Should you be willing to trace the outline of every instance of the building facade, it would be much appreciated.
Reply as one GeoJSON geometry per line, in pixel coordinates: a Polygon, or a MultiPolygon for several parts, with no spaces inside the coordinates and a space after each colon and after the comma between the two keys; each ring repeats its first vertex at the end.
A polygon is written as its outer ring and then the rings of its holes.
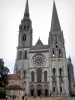
{"type": "Polygon", "coordinates": [[[51,28],[49,34],[48,40],[48,44],[46,45],[44,45],[40,39],[40,38],[34,46],[32,45],[33,35],[32,36],[33,31],[32,26],[32,22],[30,18],[29,9],[28,0],[27,0],[26,5],[24,16],[19,27],[18,44],[17,51],[17,55],[15,63],[14,72],[15,73],[19,72],[21,73],[22,85],[23,90],[24,88],[24,93],[30,96],[34,96],[35,95],[39,96],[40,95],[45,96],[64,95],[69,96],[70,94],[69,88],[68,71],[66,57],[65,45],[64,40],[63,31],[61,29],[60,25],[56,8],[55,2],[53,2],[53,8],[51,24],[51,28]]]}
{"type": "Polygon", "coordinates": [[[20,74],[18,73],[14,74],[8,74],[8,84],[7,88],[8,92],[7,90],[8,97],[9,96],[15,95],[17,97],[21,97],[23,94],[22,83],[22,79],[20,78],[20,74]]]}

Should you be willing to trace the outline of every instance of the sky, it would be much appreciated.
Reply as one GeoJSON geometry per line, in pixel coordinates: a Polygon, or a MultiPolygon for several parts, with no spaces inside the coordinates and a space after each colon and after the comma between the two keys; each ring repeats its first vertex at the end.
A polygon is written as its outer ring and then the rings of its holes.
{"type": "MultiPolygon", "coordinates": [[[[0,0],[0,58],[3,58],[6,66],[10,69],[10,73],[13,73],[14,66],[15,62],[17,49],[18,43],[19,26],[24,15],[26,0],[0,0]]],[[[40,38],[44,44],[46,44],[48,43],[48,39],[51,23],[52,12],[53,4],[53,0],[29,0],[29,7],[30,17],[32,21],[33,33],[33,45],[35,45],[39,37],[41,37],[40,38]]],[[[63,31],[64,36],[65,40],[66,56],[68,57],[70,54],[72,61],[72,62],[74,66],[74,73],[75,71],[75,44],[74,46],[75,40],[75,7],[75,0],[55,0],[55,2],[57,10],[60,23],[61,27],[61,28],[63,31]]]]}

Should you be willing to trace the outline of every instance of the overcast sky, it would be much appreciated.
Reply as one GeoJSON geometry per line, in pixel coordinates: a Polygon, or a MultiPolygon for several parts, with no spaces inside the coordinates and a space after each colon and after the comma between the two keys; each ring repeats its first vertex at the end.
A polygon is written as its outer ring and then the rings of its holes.
{"type": "MultiPolygon", "coordinates": [[[[18,37],[19,25],[24,14],[25,8],[26,0],[0,0],[0,58],[3,58],[5,62],[5,66],[7,66],[10,70],[11,73],[13,73],[14,65],[16,57],[16,48],[18,44],[18,37]]],[[[33,33],[33,44],[35,44],[40,36],[41,39],[44,44],[47,44],[48,42],[48,38],[50,29],[52,13],[53,4],[53,0],[29,0],[30,17],[32,21],[33,33]]],[[[69,54],[71,56],[73,65],[75,66],[75,34],[75,0],[55,0],[57,10],[60,23],[61,27],[61,28],[63,31],[64,36],[65,40],[66,55],[68,58],[69,54]]]]}

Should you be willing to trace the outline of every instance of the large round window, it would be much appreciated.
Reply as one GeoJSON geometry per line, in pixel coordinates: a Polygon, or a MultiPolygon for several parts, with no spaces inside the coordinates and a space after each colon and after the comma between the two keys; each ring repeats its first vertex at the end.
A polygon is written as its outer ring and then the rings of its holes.
{"type": "Polygon", "coordinates": [[[39,66],[43,66],[45,63],[45,56],[43,55],[44,54],[39,53],[35,54],[32,58],[33,62],[34,65],[39,66]]]}

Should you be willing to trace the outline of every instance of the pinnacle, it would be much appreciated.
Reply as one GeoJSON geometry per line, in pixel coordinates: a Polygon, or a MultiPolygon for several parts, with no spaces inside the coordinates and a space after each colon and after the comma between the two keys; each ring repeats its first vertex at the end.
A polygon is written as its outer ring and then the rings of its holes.
{"type": "Polygon", "coordinates": [[[58,16],[56,8],[55,1],[53,1],[53,10],[52,15],[51,28],[51,32],[60,31],[61,31],[61,29],[58,16]]]}

